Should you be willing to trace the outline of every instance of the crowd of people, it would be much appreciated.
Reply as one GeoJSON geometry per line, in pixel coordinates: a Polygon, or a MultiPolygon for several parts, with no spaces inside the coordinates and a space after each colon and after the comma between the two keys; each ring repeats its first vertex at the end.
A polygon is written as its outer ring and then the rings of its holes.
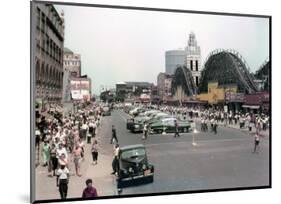
{"type": "Polygon", "coordinates": [[[237,111],[236,112],[230,111],[226,112],[220,109],[208,108],[198,107],[200,106],[190,108],[183,106],[175,106],[161,105],[159,106],[154,106],[151,108],[158,110],[168,113],[172,115],[176,115],[181,117],[181,119],[188,119],[186,118],[195,119],[200,119],[201,123],[201,131],[208,131],[208,123],[211,128],[209,129],[214,132],[214,128],[216,128],[218,124],[222,124],[226,126],[229,125],[238,125],[240,129],[247,128],[251,131],[255,126],[260,132],[261,130],[266,131],[269,126],[269,116],[264,113],[260,113],[254,114],[253,112],[237,111]]]}
{"type": "MultiPolygon", "coordinates": [[[[69,164],[73,162],[75,169],[75,175],[81,178],[81,164],[84,160],[85,154],[85,142],[91,144],[92,164],[96,165],[98,161],[98,141],[96,138],[97,131],[101,124],[101,110],[99,106],[91,104],[81,106],[75,113],[69,112],[63,115],[57,112],[49,113],[40,116],[40,120],[37,120],[35,135],[36,135],[36,149],[41,151],[42,157],[42,165],[46,167],[51,176],[56,178],[56,184],[59,189],[61,199],[66,199],[67,197],[69,179],[71,170],[69,164]]],[[[82,197],[97,196],[96,190],[92,186],[92,180],[87,180],[86,183],[87,187],[84,189],[82,197]]]]}

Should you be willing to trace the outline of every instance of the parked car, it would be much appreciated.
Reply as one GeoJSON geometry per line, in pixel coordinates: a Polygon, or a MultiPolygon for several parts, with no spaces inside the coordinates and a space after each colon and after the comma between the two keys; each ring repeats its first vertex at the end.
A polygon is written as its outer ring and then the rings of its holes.
{"type": "Polygon", "coordinates": [[[150,119],[149,119],[145,122],[148,122],[148,124],[151,124],[165,118],[171,118],[172,116],[166,113],[160,112],[158,113],[152,114],[150,119]]]}
{"type": "Polygon", "coordinates": [[[105,116],[110,116],[111,115],[111,111],[109,107],[106,106],[102,108],[102,115],[105,116]]]}
{"type": "Polygon", "coordinates": [[[125,113],[130,113],[128,112],[135,108],[134,106],[128,103],[125,104],[123,109],[125,113]]]}
{"type": "Polygon", "coordinates": [[[136,185],[153,182],[154,178],[154,165],[150,164],[148,160],[145,147],[141,144],[136,144],[138,145],[132,145],[121,147],[119,153],[119,169],[117,179],[117,188],[122,188],[130,186],[136,185]]]}
{"type": "Polygon", "coordinates": [[[145,112],[145,109],[141,107],[137,107],[129,111],[129,114],[133,116],[138,116],[140,113],[145,112]]]}
{"type": "Polygon", "coordinates": [[[143,127],[144,123],[145,122],[149,121],[152,117],[159,113],[159,111],[153,110],[149,110],[151,111],[147,111],[142,114],[141,115],[134,118],[127,119],[127,121],[126,125],[127,129],[134,133],[141,132],[143,131],[143,127]]]}
{"type": "Polygon", "coordinates": [[[189,121],[185,121],[179,120],[176,118],[165,118],[150,124],[150,133],[161,133],[165,131],[167,133],[174,133],[175,131],[175,120],[177,120],[178,124],[179,133],[180,132],[190,132],[191,130],[191,124],[189,121]]]}
{"type": "Polygon", "coordinates": [[[131,119],[127,119],[126,128],[132,132],[135,133],[144,131],[143,130],[143,124],[139,122],[135,122],[135,119],[133,118],[129,118],[131,119]]]}

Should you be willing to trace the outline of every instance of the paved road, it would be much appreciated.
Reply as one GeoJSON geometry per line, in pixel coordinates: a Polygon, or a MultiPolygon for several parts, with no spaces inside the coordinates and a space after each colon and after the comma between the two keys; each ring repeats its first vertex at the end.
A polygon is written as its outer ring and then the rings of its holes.
{"type": "MultiPolygon", "coordinates": [[[[151,135],[145,143],[148,153],[148,157],[151,163],[155,164],[155,178],[153,183],[141,186],[123,189],[123,194],[132,194],[171,191],[196,190],[255,186],[268,185],[269,179],[269,142],[267,137],[261,141],[261,152],[258,154],[252,154],[253,146],[253,137],[246,132],[232,128],[219,127],[218,134],[209,133],[200,133],[196,134],[195,139],[197,146],[192,146],[192,133],[181,134],[181,138],[174,138],[173,134],[161,135],[151,135]]],[[[124,113],[120,111],[112,113],[112,120],[118,129],[119,140],[121,145],[126,145],[138,143],[142,143],[141,134],[137,134],[129,133],[125,128],[125,120],[128,116],[124,113]],[[118,120],[121,116],[122,120],[118,120]]]]}
{"type": "MultiPolygon", "coordinates": [[[[126,120],[129,116],[120,110],[112,112],[112,116],[102,117],[102,126],[97,136],[100,146],[100,154],[98,166],[94,166],[90,164],[91,160],[89,146],[86,147],[86,158],[82,165],[83,177],[79,178],[75,176],[71,176],[69,187],[69,197],[80,197],[86,178],[93,178],[95,187],[96,185],[99,195],[117,195],[114,176],[110,175],[113,147],[109,143],[111,135],[111,128],[112,124],[116,126],[119,142],[121,146],[140,143],[145,144],[147,151],[149,161],[155,166],[155,175],[153,183],[135,187],[123,188],[123,194],[155,193],[158,192],[211,189],[242,187],[261,186],[269,184],[269,141],[267,136],[261,140],[261,151],[257,154],[252,154],[253,146],[253,137],[246,132],[233,128],[219,127],[218,134],[198,132],[195,136],[197,146],[192,146],[192,133],[181,134],[181,138],[174,138],[173,134],[159,135],[150,135],[146,141],[141,140],[142,134],[134,134],[129,132],[126,128],[126,120]]],[[[46,169],[40,166],[36,171],[37,178],[36,183],[38,188],[37,195],[38,199],[59,198],[58,190],[55,186],[55,179],[47,176],[46,169]]]]}

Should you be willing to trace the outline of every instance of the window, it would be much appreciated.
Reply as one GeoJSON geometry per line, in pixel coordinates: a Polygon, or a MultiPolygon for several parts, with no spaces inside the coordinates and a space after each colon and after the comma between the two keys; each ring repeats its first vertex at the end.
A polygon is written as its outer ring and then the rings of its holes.
{"type": "Polygon", "coordinates": [[[49,50],[49,38],[47,34],[45,36],[45,50],[48,54],[49,50]]]}
{"type": "Polygon", "coordinates": [[[53,43],[51,39],[50,41],[50,54],[51,58],[53,54],[53,43]]]}
{"type": "Polygon", "coordinates": [[[190,70],[193,71],[193,61],[191,59],[190,64],[190,70]]]}
{"type": "Polygon", "coordinates": [[[40,28],[40,10],[41,9],[37,8],[37,28],[40,28]]]}
{"type": "Polygon", "coordinates": [[[196,60],[196,71],[198,71],[198,60],[196,60]]]}
{"type": "Polygon", "coordinates": [[[42,23],[42,27],[41,28],[42,32],[45,32],[45,16],[42,12],[42,18],[41,19],[42,23]]]}
{"type": "Polygon", "coordinates": [[[199,84],[199,78],[200,77],[196,76],[196,86],[200,85],[199,84]]]}

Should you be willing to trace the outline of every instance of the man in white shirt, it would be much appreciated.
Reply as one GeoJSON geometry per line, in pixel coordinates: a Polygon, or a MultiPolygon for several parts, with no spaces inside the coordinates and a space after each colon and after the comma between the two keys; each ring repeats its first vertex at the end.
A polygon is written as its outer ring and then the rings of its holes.
{"type": "Polygon", "coordinates": [[[60,142],[59,144],[59,148],[57,150],[57,158],[59,159],[60,158],[62,154],[64,154],[66,159],[68,159],[68,155],[66,150],[65,147],[64,148],[60,142]]]}
{"type": "Polygon", "coordinates": [[[112,162],[112,166],[113,172],[111,173],[112,175],[117,173],[119,168],[119,161],[118,163],[119,155],[119,149],[120,151],[119,146],[117,143],[115,146],[114,153],[114,157],[112,162]]]}
{"type": "Polygon", "coordinates": [[[59,168],[61,169],[58,169],[57,173],[59,189],[60,194],[61,198],[62,199],[66,199],[67,195],[68,187],[69,174],[69,170],[63,165],[59,168]]]}
{"type": "Polygon", "coordinates": [[[86,135],[88,130],[88,126],[85,122],[81,127],[82,133],[82,139],[86,139],[86,135]]]}

